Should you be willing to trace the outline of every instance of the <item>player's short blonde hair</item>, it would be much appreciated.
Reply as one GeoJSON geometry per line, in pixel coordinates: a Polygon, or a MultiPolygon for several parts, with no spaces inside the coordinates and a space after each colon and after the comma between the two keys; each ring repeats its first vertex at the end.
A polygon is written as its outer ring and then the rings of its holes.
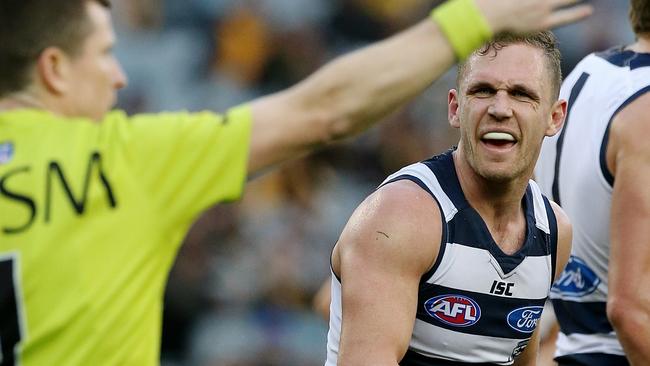
{"type": "Polygon", "coordinates": [[[459,88],[467,68],[468,62],[472,57],[483,56],[493,53],[495,55],[503,48],[513,44],[525,44],[540,49],[543,53],[546,59],[547,68],[552,88],[552,95],[556,100],[559,96],[559,92],[562,82],[561,59],[561,54],[558,47],[557,39],[553,33],[549,31],[541,31],[523,35],[507,33],[503,33],[496,35],[494,39],[475,51],[463,62],[459,64],[456,83],[459,88]]]}

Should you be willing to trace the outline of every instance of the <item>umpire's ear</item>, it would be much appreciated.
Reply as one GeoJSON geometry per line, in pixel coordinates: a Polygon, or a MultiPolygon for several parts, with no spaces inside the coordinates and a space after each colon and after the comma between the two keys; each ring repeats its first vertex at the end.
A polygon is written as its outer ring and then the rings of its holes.
{"type": "Polygon", "coordinates": [[[52,94],[58,96],[63,94],[68,91],[69,87],[67,81],[69,73],[73,72],[71,66],[70,57],[61,49],[57,47],[48,47],[39,54],[36,64],[36,79],[40,85],[48,94],[52,94]]]}

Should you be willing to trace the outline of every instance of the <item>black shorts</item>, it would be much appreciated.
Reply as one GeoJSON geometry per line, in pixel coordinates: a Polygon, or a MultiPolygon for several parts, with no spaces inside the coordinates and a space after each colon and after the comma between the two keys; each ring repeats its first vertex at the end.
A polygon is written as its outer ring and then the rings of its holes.
{"type": "Polygon", "coordinates": [[[584,354],[576,354],[563,356],[555,358],[555,361],[558,362],[558,366],[629,366],[629,363],[625,356],[597,353],[586,353],[584,354]]]}

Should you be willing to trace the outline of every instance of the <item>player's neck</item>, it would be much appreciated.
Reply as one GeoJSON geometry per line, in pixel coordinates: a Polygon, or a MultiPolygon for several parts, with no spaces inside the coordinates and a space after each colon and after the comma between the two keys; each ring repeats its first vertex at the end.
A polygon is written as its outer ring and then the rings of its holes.
{"type": "Polygon", "coordinates": [[[528,177],[518,177],[508,181],[493,182],[478,175],[461,156],[455,155],[455,165],[460,184],[467,201],[478,213],[486,225],[492,237],[501,250],[507,254],[513,254],[521,248],[525,240],[526,232],[526,220],[522,202],[528,182],[528,177]]]}
{"type": "Polygon", "coordinates": [[[470,205],[485,219],[495,223],[500,222],[504,223],[518,220],[521,215],[521,201],[525,193],[529,178],[527,177],[520,177],[507,181],[491,181],[482,177],[473,170],[467,161],[460,156],[461,152],[457,151],[454,157],[456,171],[458,176],[461,187],[466,198],[470,205]]]}
{"type": "Polygon", "coordinates": [[[642,53],[650,53],[650,38],[640,36],[635,43],[631,44],[628,48],[629,49],[635,51],[633,52],[642,53]]]}
{"type": "Polygon", "coordinates": [[[526,190],[528,178],[520,177],[507,181],[493,182],[478,175],[461,156],[455,162],[458,179],[468,202],[481,217],[495,242],[504,253],[512,254],[518,251],[524,243],[526,236],[526,218],[521,202],[526,190]]]}

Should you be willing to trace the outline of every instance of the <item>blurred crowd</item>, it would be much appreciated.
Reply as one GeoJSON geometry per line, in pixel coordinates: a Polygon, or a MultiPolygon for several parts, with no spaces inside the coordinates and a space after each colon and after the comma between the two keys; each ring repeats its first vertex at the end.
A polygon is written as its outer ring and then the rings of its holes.
{"type": "MultiPolygon", "coordinates": [[[[298,366],[323,365],[328,323],[312,310],[312,298],[322,283],[329,278],[329,254],[352,210],[389,174],[405,165],[444,151],[457,142],[458,134],[447,125],[447,89],[454,87],[455,75],[453,69],[412,103],[384,121],[380,127],[354,140],[332,146],[310,157],[294,161],[249,183],[242,201],[213,208],[198,221],[186,239],[170,277],[165,300],[162,365],[167,366],[298,366]]],[[[129,77],[129,87],[120,92],[119,107],[131,113],[181,109],[225,111],[229,107],[293,85],[332,58],[392,34],[420,20],[437,1],[427,0],[112,0],[118,36],[117,53],[129,77]]],[[[597,12],[588,21],[556,30],[563,53],[565,74],[582,57],[593,51],[633,41],[626,22],[628,1],[617,0],[593,0],[597,12]]]]}

